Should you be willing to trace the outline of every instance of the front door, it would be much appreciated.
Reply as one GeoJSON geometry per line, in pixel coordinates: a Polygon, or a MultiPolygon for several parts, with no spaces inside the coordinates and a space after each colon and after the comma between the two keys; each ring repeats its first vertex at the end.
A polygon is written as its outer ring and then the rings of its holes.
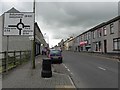
{"type": "Polygon", "coordinates": [[[104,53],[107,53],[107,40],[104,40],[104,53]]]}

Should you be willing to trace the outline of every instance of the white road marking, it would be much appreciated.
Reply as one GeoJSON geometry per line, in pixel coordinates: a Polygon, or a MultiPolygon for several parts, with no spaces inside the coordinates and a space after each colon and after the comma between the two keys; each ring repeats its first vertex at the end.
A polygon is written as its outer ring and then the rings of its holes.
{"type": "Polygon", "coordinates": [[[75,85],[69,75],[68,76],[73,86],[72,88],[76,88],[75,85]]]}
{"type": "Polygon", "coordinates": [[[68,68],[67,70],[70,72],[70,70],[68,68]]]}
{"type": "Polygon", "coordinates": [[[53,78],[51,78],[42,78],[45,80],[49,80],[53,78]]]}
{"type": "Polygon", "coordinates": [[[105,71],[106,69],[101,67],[97,67],[100,69],[105,71]]]}
{"type": "Polygon", "coordinates": [[[70,74],[73,75],[73,73],[70,74]]]}
{"type": "Polygon", "coordinates": [[[69,71],[72,76],[74,74],[69,70],[71,69],[67,69],[69,68],[64,64],[63,64],[65,68],[69,71]]]}
{"type": "Polygon", "coordinates": [[[66,69],[68,67],[64,64],[63,64],[66,69]]]}

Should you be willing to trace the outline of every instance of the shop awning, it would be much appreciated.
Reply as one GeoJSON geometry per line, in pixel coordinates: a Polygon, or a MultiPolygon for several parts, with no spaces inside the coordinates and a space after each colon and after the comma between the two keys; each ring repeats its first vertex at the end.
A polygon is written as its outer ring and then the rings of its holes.
{"type": "Polygon", "coordinates": [[[87,44],[87,41],[82,41],[84,42],[80,42],[80,46],[87,44]]]}

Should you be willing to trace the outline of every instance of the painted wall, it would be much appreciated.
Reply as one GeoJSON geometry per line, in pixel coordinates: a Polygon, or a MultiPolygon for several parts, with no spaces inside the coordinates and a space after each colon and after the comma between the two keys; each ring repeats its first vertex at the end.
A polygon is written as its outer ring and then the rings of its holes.
{"type": "Polygon", "coordinates": [[[95,51],[95,42],[99,42],[100,40],[101,44],[101,52],[104,52],[104,40],[107,40],[107,52],[111,53],[112,52],[116,52],[118,51],[113,51],[113,40],[114,38],[118,38],[118,34],[119,28],[118,30],[119,21],[115,21],[114,24],[114,28],[113,26],[114,30],[114,34],[110,34],[110,24],[106,25],[106,28],[107,34],[105,37],[103,34],[103,27],[99,28],[102,29],[102,36],[101,37],[97,37],[97,30],[99,29],[95,30],[95,37],[93,40],[93,32],[91,32],[92,38],[92,51],[95,51]]]}

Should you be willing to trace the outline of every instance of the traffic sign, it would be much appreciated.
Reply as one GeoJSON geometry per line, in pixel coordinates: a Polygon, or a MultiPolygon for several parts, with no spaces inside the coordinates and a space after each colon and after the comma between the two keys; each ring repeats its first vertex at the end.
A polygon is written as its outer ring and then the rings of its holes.
{"type": "Polygon", "coordinates": [[[3,34],[6,35],[33,35],[34,33],[34,13],[30,12],[32,13],[5,13],[4,16],[4,30],[3,34]]]}

